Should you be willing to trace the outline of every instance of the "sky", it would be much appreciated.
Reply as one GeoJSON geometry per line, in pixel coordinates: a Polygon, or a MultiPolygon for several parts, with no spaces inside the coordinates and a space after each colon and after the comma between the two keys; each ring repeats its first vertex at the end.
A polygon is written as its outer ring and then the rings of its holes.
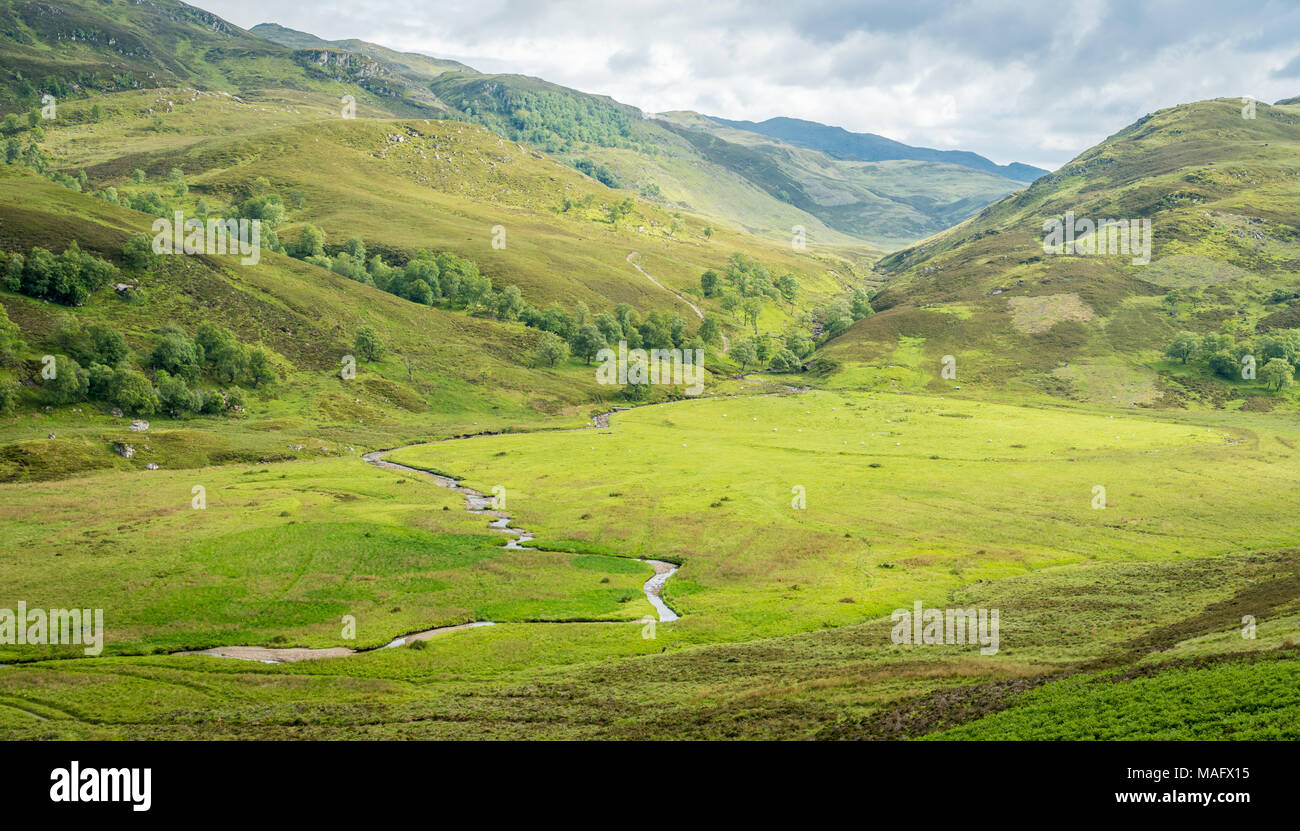
{"type": "Polygon", "coordinates": [[[590,93],[605,94],[646,111],[691,110],[727,118],[759,121],[776,115],[807,119],[926,147],[971,150],[1002,164],[1017,161],[1053,169],[1142,116],[1163,107],[1209,98],[1249,96],[1266,102],[1300,95],[1300,2],[1091,0],[943,2],[939,0],[803,0],[767,1],[522,0],[190,0],[244,28],[268,21],[330,39],[358,38],[401,50],[460,60],[481,71],[528,74],[590,93]]]}

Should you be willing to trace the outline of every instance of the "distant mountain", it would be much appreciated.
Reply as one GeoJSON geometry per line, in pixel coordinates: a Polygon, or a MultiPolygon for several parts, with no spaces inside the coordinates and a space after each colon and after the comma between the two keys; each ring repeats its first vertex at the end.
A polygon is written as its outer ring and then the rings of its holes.
{"type": "Polygon", "coordinates": [[[970,151],[948,151],[907,145],[875,134],[850,132],[842,128],[794,118],[776,117],[760,122],[730,120],[714,116],[706,117],[726,127],[758,133],[790,143],[819,150],[836,159],[867,161],[911,160],[949,163],[995,174],[1020,182],[1032,182],[1049,171],[1034,166],[1018,163],[999,165],[984,157],[970,151]]]}

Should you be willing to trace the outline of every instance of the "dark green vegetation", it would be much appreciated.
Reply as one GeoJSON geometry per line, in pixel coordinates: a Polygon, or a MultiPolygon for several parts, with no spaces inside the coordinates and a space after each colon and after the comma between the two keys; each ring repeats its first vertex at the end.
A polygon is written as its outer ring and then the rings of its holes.
{"type": "Polygon", "coordinates": [[[0,568],[1,606],[104,608],[105,655],[89,659],[75,646],[0,645],[0,734],[7,738],[1296,738],[1297,515],[1300,505],[1295,397],[1283,365],[1297,366],[1297,108],[1279,104],[1244,122],[1235,103],[1204,102],[1159,112],[954,229],[875,262],[862,238],[909,240],[960,219],[1018,186],[991,173],[929,160],[839,158],[678,113],[656,120],[603,97],[353,41],[326,42],[274,26],[247,33],[186,5],[159,3],[4,4],[5,165],[0,166],[0,568]],[[707,348],[704,396],[597,385],[589,360],[619,339],[641,347],[707,348]],[[1042,222],[1064,213],[1152,219],[1153,261],[1042,254],[1042,222]],[[926,606],[1000,609],[1001,649],[893,644],[889,614],[920,599],[926,606]],[[154,254],[152,223],[179,210],[186,218],[259,220],[265,245],[255,266],[233,253],[154,254]],[[366,465],[362,452],[420,442],[391,452],[392,461],[463,477],[537,535],[538,550],[508,549],[459,495],[413,473],[366,465]],[[225,646],[370,649],[410,631],[495,620],[392,649],[279,665],[171,652],[225,646]],[[681,564],[662,592],[681,619],[649,626],[643,556],[681,564]],[[615,415],[605,429],[576,430],[628,398],[654,405],[615,415]],[[59,97],[57,118],[29,114],[49,91],[59,97]],[[791,225],[806,226],[809,248],[790,246],[791,225]],[[1244,354],[1256,358],[1258,378],[1239,377],[1244,354]],[[811,197],[834,186],[841,211],[811,197]]]}

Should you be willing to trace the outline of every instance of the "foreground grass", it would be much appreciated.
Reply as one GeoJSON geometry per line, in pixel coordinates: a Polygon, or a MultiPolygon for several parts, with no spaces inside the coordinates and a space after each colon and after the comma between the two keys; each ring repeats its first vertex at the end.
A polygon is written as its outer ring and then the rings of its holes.
{"type": "MultiPolygon", "coordinates": [[[[581,553],[511,552],[453,494],[415,476],[370,468],[354,456],[190,471],[108,472],[73,480],[4,485],[7,594],[32,606],[103,605],[109,632],[107,658],[47,660],[74,653],[12,646],[0,671],[0,731],[8,737],[263,738],[386,737],[533,738],[912,737],[1033,704],[1023,693],[1048,675],[1212,655],[1222,660],[1285,646],[1297,571],[1287,523],[1296,498],[1287,440],[1297,431],[1266,415],[1232,414],[1233,423],[1196,424],[1137,414],[1036,408],[932,397],[821,393],[676,403],[620,413],[610,429],[456,439],[394,453],[394,460],[463,475],[479,490],[505,485],[509,509],[543,547],[581,553]],[[914,602],[1001,609],[1001,649],[988,657],[965,645],[914,647],[891,643],[889,612],[914,602]],[[276,667],[204,656],[135,655],[218,644],[371,646],[414,628],[492,618],[501,625],[438,635],[426,645],[276,667]],[[664,594],[683,619],[669,624],[529,623],[533,620],[634,620],[650,612],[638,588],[650,570],[625,558],[646,555],[683,561],[664,594]],[[1259,641],[1228,636],[1247,612],[1260,620],[1259,641]],[[341,640],[340,615],[357,616],[357,640],[341,640]],[[1092,485],[1105,483],[1109,508],[1093,509],[1092,485]],[[207,509],[190,508],[195,483],[207,487],[207,509]],[[791,508],[793,485],[806,485],[807,508],[791,508]],[[83,513],[88,493],[102,496],[89,523],[83,513]]],[[[1265,698],[1234,730],[1266,732],[1291,703],[1265,698]]]]}

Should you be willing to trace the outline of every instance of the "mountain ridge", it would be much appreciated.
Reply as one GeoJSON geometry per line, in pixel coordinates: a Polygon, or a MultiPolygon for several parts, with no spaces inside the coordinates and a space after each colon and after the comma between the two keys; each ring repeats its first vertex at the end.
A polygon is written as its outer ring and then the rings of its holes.
{"type": "Polygon", "coordinates": [[[835,158],[864,161],[911,160],[944,162],[991,173],[1028,184],[1050,171],[1018,162],[1001,165],[971,151],[934,149],[909,145],[872,133],[856,133],[837,126],[801,119],[778,116],[759,122],[726,119],[718,116],[704,115],[708,119],[728,127],[754,132],[788,142],[820,150],[835,158]]]}

